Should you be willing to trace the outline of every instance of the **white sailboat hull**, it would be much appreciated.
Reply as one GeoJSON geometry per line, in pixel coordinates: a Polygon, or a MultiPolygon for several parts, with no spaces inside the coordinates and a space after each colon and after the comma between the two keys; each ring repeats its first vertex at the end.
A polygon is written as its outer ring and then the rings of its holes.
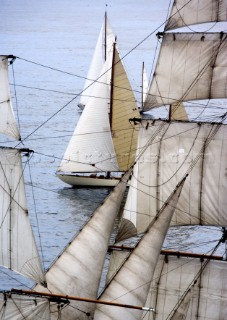
{"type": "Polygon", "coordinates": [[[84,176],[73,174],[57,173],[57,177],[64,182],[68,184],[73,186],[90,187],[115,187],[120,180],[120,177],[113,177],[109,178],[101,176],[96,175],[88,176],[84,176]]]}

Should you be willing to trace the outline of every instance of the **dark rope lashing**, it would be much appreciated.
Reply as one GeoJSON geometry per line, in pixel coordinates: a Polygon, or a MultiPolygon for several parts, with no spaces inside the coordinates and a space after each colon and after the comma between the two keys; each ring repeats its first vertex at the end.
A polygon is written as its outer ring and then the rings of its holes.
{"type": "Polygon", "coordinates": [[[12,55],[8,55],[7,58],[8,60],[8,64],[11,65],[12,65],[15,60],[16,60],[16,56],[12,55]]]}

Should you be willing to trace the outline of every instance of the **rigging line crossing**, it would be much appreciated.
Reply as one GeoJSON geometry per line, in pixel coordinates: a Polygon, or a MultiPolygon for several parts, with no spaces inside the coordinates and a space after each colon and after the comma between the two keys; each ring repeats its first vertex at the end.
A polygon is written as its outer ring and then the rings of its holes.
{"type": "MultiPolygon", "coordinates": [[[[24,138],[21,140],[23,141],[25,140],[37,131],[49,121],[59,113],[71,103],[80,95],[91,86],[92,86],[94,82],[99,80],[102,76],[110,70],[112,69],[110,67],[109,69],[98,77],[98,78],[85,88],[78,94],[67,103],[63,106],[50,117],[34,130],[24,138]]],[[[163,23],[157,28],[153,31],[146,37],[135,46],[119,60],[116,63],[116,64],[122,60],[132,52],[144,42],[153,34],[162,26],[166,23],[166,21],[163,23]]],[[[34,63],[32,61],[18,57],[16,58],[29,62],[34,63]]],[[[190,2],[192,0],[189,0],[182,8],[190,2]]],[[[40,64],[41,66],[45,67],[44,65],[40,64]]],[[[47,67],[51,69],[53,68],[49,67],[47,67]]],[[[175,15],[174,13],[173,17],[175,15]]],[[[37,64],[36,62],[35,64],[37,64]]],[[[18,144],[19,146],[19,143],[18,144]]]]}
{"type": "MultiPolygon", "coordinates": [[[[182,303],[186,296],[189,292],[195,285],[196,284],[198,279],[201,277],[204,270],[210,261],[210,259],[207,259],[202,265],[199,271],[191,283],[181,297],[178,302],[172,310],[166,319],[166,320],[171,319],[171,318],[175,313],[180,305],[182,303]]],[[[221,238],[218,243],[213,250],[211,254],[212,255],[213,255],[221,243],[222,242],[222,238],[221,238]]]]}

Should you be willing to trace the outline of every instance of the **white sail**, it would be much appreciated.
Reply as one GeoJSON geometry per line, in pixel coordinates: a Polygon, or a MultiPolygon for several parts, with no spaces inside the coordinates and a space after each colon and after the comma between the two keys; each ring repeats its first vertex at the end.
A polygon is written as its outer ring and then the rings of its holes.
{"type": "Polygon", "coordinates": [[[98,79],[101,74],[100,71],[101,70],[106,59],[106,57],[112,49],[113,43],[115,39],[115,36],[113,32],[109,22],[105,14],[105,20],[101,28],[96,46],[95,50],[89,69],[87,77],[85,82],[83,91],[78,106],[82,109],[84,108],[92,94],[94,84],[96,79],[98,79]],[[104,37],[105,35],[105,39],[103,39],[104,37]]]}
{"type": "MultiPolygon", "coordinates": [[[[204,261],[196,258],[167,255],[169,257],[161,256],[156,268],[147,303],[155,308],[156,312],[155,320],[168,319],[175,319],[170,317],[178,304],[180,299],[192,285],[195,278],[200,271],[204,261]]],[[[186,301],[184,313],[185,318],[178,318],[189,320],[196,319],[200,320],[205,319],[216,320],[225,319],[227,312],[227,285],[227,261],[210,260],[197,281],[190,293],[189,301],[186,301]]],[[[143,319],[148,320],[153,320],[153,315],[145,314],[143,319]]]]}
{"type": "Polygon", "coordinates": [[[24,296],[15,294],[7,293],[0,293],[0,319],[9,320],[24,320],[22,319],[31,320],[35,319],[40,320],[50,320],[50,312],[49,303],[47,299],[24,296]]]}
{"type": "MultiPolygon", "coordinates": [[[[142,306],[145,304],[155,268],[161,249],[164,240],[169,227],[173,212],[178,200],[184,181],[184,179],[176,188],[160,211],[158,217],[150,226],[144,236],[141,240],[107,287],[99,300],[121,302],[119,303],[130,304],[138,306],[142,306]]],[[[101,320],[105,319],[116,320],[121,319],[134,320],[141,317],[141,311],[137,310],[114,308],[110,306],[105,306],[97,305],[94,317],[94,320],[101,320]]]]}
{"type": "Polygon", "coordinates": [[[2,133],[12,137],[18,140],[20,139],[20,135],[17,126],[15,119],[11,101],[9,85],[8,74],[8,56],[4,56],[2,54],[0,57],[0,133],[2,133]]]}
{"type": "Polygon", "coordinates": [[[36,245],[30,224],[26,202],[22,167],[20,150],[2,147],[0,151],[0,204],[1,208],[0,213],[0,265],[7,267],[32,279],[39,283],[44,283],[44,277],[36,245]]]}
{"type": "Polygon", "coordinates": [[[170,106],[169,119],[170,120],[176,120],[189,121],[188,116],[184,106],[183,103],[179,102],[180,103],[174,103],[170,106]]]}
{"type": "MultiPolygon", "coordinates": [[[[103,266],[107,252],[109,240],[113,227],[115,219],[116,219],[131,171],[130,169],[123,177],[121,181],[106,199],[103,204],[96,209],[91,219],[83,228],[77,237],[73,240],[56,261],[46,274],[47,283],[47,287],[50,292],[83,297],[92,299],[96,299],[103,266]]],[[[79,304],[71,302],[69,307],[64,309],[62,313],[64,320],[70,320],[74,318],[87,319],[85,312],[92,314],[95,304],[79,302],[79,304]]],[[[35,291],[42,291],[46,289],[40,286],[36,286],[35,291]]]]}
{"type": "Polygon", "coordinates": [[[175,0],[173,4],[172,9],[170,13],[169,18],[165,27],[165,30],[169,30],[182,27],[198,24],[210,22],[216,22],[227,21],[227,0],[199,0],[201,1],[195,0],[190,1],[186,0],[175,0]]]}
{"type": "Polygon", "coordinates": [[[113,141],[114,146],[120,171],[126,171],[134,162],[135,158],[137,141],[138,137],[138,129],[136,125],[129,122],[129,118],[140,118],[140,116],[135,98],[128,78],[122,61],[120,58],[118,50],[115,47],[113,60],[112,81],[111,108],[110,123],[112,131],[112,135],[113,141]]]}
{"type": "Polygon", "coordinates": [[[93,89],[95,93],[96,97],[89,100],[82,114],[72,137],[67,148],[60,166],[58,170],[65,172],[89,172],[112,171],[119,171],[113,144],[109,121],[109,84],[107,81],[108,59],[102,69],[102,77],[94,85],[93,89]]]}
{"type": "Polygon", "coordinates": [[[227,98],[226,84],[227,64],[227,57],[226,53],[227,47],[227,37],[226,33],[175,33],[177,34],[168,33],[163,35],[162,45],[160,50],[159,57],[144,107],[144,111],[150,110],[151,108],[190,100],[215,99],[227,98]]]}
{"type": "Polygon", "coordinates": [[[227,155],[227,126],[222,124],[218,131],[207,147],[205,146],[207,138],[216,125],[211,123],[175,122],[170,123],[163,121],[148,121],[144,120],[139,132],[138,147],[139,153],[144,147],[156,131],[159,126],[162,126],[162,131],[150,144],[136,163],[123,215],[122,224],[119,233],[119,241],[125,236],[124,233],[127,232],[127,237],[133,234],[143,232],[148,224],[152,221],[158,211],[166,200],[170,192],[174,187],[182,178],[198,155],[200,159],[192,170],[185,184],[171,223],[173,225],[202,225],[227,226],[227,218],[226,214],[227,200],[226,198],[227,190],[225,167],[227,155]],[[204,146],[205,150],[201,153],[204,146]]]}
{"type": "Polygon", "coordinates": [[[142,69],[142,101],[141,106],[142,104],[142,108],[143,110],[144,101],[145,103],[146,99],[148,92],[148,80],[146,70],[143,62],[142,69]]]}

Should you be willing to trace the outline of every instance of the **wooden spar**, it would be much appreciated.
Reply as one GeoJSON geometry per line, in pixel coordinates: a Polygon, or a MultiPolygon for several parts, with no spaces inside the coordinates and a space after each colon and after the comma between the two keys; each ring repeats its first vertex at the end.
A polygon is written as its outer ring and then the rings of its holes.
{"type": "MultiPolygon", "coordinates": [[[[214,256],[202,254],[192,253],[188,252],[184,252],[168,250],[161,250],[161,254],[164,255],[176,256],[180,257],[182,256],[187,257],[204,259],[217,260],[224,260],[222,256],[214,256]]],[[[109,246],[108,251],[115,251],[113,250],[119,251],[123,251],[123,250],[127,251],[131,251],[135,248],[127,246],[122,246],[112,245],[114,246],[109,246]]]]}
{"type": "Polygon", "coordinates": [[[64,295],[58,294],[54,294],[42,292],[37,292],[28,290],[24,290],[12,289],[10,292],[13,294],[27,295],[31,296],[40,297],[44,297],[52,299],[63,299],[68,300],[81,301],[90,303],[94,303],[107,305],[120,307],[127,308],[142,310],[149,311],[155,311],[154,308],[152,308],[137,306],[124,304],[99,300],[85,298],[73,296],[64,295]]]}

